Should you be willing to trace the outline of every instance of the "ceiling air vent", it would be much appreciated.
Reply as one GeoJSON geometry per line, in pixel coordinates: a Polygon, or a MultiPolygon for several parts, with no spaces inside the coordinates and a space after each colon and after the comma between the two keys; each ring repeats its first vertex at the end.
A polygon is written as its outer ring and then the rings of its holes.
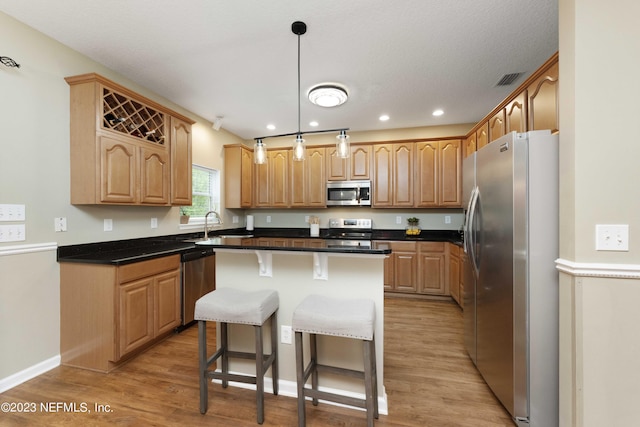
{"type": "Polygon", "coordinates": [[[497,82],[496,86],[506,86],[510,85],[518,79],[523,73],[510,73],[512,74],[507,74],[503,75],[501,79],[497,82]]]}

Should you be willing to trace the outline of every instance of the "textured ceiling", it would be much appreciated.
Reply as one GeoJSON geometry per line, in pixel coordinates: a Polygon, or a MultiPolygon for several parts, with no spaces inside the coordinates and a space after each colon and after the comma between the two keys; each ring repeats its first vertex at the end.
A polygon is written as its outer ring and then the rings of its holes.
{"type": "Polygon", "coordinates": [[[291,23],[299,19],[308,25],[307,33],[301,37],[301,129],[309,131],[308,121],[318,120],[320,129],[348,127],[355,131],[477,122],[558,49],[558,0],[189,0],[121,0],[99,1],[75,0],[0,0],[0,10],[181,106],[211,121],[223,115],[222,127],[243,138],[297,131],[297,36],[291,32],[291,23]],[[310,104],[305,95],[309,88],[321,82],[336,82],[348,87],[350,97],[346,104],[330,110],[310,104]],[[509,87],[495,87],[504,73],[525,73],[509,87]],[[446,112],[441,118],[430,115],[438,107],[446,112]],[[391,116],[387,123],[377,120],[382,113],[391,116]],[[277,125],[273,132],[266,129],[267,122],[277,125]]]}

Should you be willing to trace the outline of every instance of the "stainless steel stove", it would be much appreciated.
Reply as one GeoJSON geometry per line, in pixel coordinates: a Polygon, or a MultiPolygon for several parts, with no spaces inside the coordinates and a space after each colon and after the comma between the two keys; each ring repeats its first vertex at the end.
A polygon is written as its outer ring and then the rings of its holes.
{"type": "Polygon", "coordinates": [[[324,238],[336,240],[328,246],[345,247],[350,247],[371,248],[372,224],[372,219],[355,219],[333,218],[329,220],[329,226],[327,234],[324,238]]]}

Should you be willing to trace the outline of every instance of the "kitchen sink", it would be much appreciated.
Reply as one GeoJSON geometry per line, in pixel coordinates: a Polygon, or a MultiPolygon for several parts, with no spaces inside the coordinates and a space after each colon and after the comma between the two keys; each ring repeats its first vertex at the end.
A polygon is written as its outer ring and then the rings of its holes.
{"type": "Polygon", "coordinates": [[[248,238],[253,237],[253,234],[227,234],[223,235],[213,235],[206,238],[203,237],[199,238],[183,240],[186,242],[192,243],[196,243],[208,241],[212,241],[213,239],[236,238],[248,238]]]}

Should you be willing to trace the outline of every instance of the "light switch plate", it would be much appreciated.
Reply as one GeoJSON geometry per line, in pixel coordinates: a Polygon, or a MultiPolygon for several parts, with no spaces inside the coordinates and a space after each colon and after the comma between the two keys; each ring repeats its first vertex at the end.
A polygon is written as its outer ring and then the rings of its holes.
{"type": "Polygon", "coordinates": [[[598,224],[596,227],[596,251],[629,251],[629,226],[625,224],[598,224]]]}
{"type": "Polygon", "coordinates": [[[7,242],[22,241],[26,240],[26,233],[25,224],[10,224],[6,225],[0,225],[0,242],[7,242]]]}
{"type": "Polygon", "coordinates": [[[25,205],[13,204],[0,204],[0,221],[4,222],[17,221],[25,221],[26,216],[25,213],[25,205]]]}
{"type": "Polygon", "coordinates": [[[151,217],[150,226],[153,230],[154,229],[158,228],[158,219],[154,217],[152,219],[151,217]]]}

